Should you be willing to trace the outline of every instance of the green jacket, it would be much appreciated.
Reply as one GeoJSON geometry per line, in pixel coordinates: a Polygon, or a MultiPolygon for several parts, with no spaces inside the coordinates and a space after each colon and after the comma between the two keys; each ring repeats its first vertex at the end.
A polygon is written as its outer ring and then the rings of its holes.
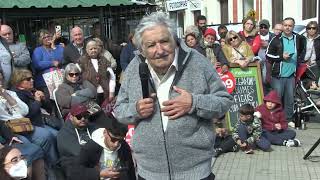
{"type": "Polygon", "coordinates": [[[260,119],[256,117],[254,117],[254,119],[250,121],[246,122],[244,122],[240,120],[238,120],[235,126],[234,131],[232,136],[235,141],[239,140],[240,139],[239,132],[239,128],[241,124],[245,125],[247,130],[248,136],[247,140],[246,141],[247,143],[252,144],[256,142],[260,137],[262,133],[262,127],[260,119]]]}

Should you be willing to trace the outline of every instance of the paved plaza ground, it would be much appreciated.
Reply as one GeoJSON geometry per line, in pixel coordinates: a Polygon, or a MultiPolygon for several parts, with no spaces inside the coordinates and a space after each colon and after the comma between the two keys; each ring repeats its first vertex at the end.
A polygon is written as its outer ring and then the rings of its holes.
{"type": "Polygon", "coordinates": [[[303,157],[312,146],[320,137],[320,117],[314,117],[307,125],[307,130],[297,130],[297,137],[301,142],[301,147],[296,147],[272,146],[272,152],[265,152],[257,150],[252,155],[248,155],[240,151],[236,153],[231,152],[220,156],[214,161],[213,170],[216,176],[216,180],[320,180],[320,145],[316,148],[310,156],[310,160],[304,160],[303,157]]]}

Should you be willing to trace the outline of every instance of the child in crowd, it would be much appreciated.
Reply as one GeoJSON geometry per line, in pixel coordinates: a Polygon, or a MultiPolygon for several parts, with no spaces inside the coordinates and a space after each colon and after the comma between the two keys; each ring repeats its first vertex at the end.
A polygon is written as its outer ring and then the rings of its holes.
{"type": "Polygon", "coordinates": [[[261,136],[262,132],[261,124],[260,119],[254,116],[254,108],[252,105],[248,104],[243,104],[239,109],[239,119],[235,126],[235,128],[234,132],[232,136],[234,140],[246,154],[252,154],[254,153],[253,149],[257,146],[259,148],[264,151],[268,151],[270,148],[270,143],[265,137],[261,136]]]}
{"type": "Polygon", "coordinates": [[[288,123],[285,116],[285,113],[282,107],[280,99],[276,91],[272,90],[268,95],[264,97],[264,104],[261,105],[256,108],[256,115],[261,119],[263,132],[262,135],[269,140],[271,144],[276,145],[284,145],[288,147],[296,146],[300,146],[300,142],[298,139],[294,139],[296,135],[296,133],[294,130],[288,129],[288,123]]]}
{"type": "Polygon", "coordinates": [[[226,128],[218,127],[214,130],[216,131],[216,136],[214,148],[215,148],[215,157],[217,157],[224,153],[231,152],[237,152],[239,149],[239,144],[238,146],[234,140],[233,141],[232,135],[229,134],[227,129],[226,128]]]}

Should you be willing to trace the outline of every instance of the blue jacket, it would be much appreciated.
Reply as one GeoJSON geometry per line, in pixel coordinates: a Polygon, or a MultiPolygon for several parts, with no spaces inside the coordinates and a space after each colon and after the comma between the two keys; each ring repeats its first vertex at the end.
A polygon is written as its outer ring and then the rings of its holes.
{"type": "Polygon", "coordinates": [[[123,71],[125,71],[126,68],[133,58],[135,57],[134,52],[136,49],[132,43],[131,42],[127,42],[129,43],[122,49],[120,56],[120,64],[123,71]]]}
{"type": "Polygon", "coordinates": [[[64,50],[62,46],[56,46],[56,49],[50,51],[46,50],[43,46],[38,46],[34,51],[32,57],[32,67],[35,71],[35,87],[41,87],[46,86],[46,85],[43,79],[42,74],[43,74],[50,71],[50,68],[54,68],[53,63],[51,63],[55,60],[60,62],[60,65],[63,61],[63,52],[64,50]]]}

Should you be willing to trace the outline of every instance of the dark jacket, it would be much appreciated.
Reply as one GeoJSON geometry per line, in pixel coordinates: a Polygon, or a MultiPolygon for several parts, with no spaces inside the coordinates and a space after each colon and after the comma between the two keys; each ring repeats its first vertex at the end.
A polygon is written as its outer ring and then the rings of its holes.
{"type": "Polygon", "coordinates": [[[221,46],[218,44],[214,43],[212,46],[202,47],[204,48],[204,52],[206,52],[206,48],[210,48],[213,49],[213,52],[216,57],[217,61],[218,62],[219,62],[223,65],[228,65],[228,61],[223,51],[222,50],[221,46]]]}
{"type": "Polygon", "coordinates": [[[319,68],[320,66],[320,35],[318,35],[317,38],[314,39],[314,46],[316,57],[316,63],[319,68]]]}
{"type": "Polygon", "coordinates": [[[282,107],[280,99],[276,91],[274,90],[264,97],[264,103],[256,108],[256,111],[260,112],[262,116],[261,117],[262,128],[265,130],[272,131],[276,131],[275,126],[275,124],[280,123],[281,125],[282,130],[286,130],[288,127],[288,123],[286,119],[285,113],[282,107]],[[276,103],[277,104],[274,110],[271,110],[267,109],[266,104],[267,101],[270,102],[276,103]]]}
{"type": "MultiPolygon", "coordinates": [[[[99,163],[100,158],[103,152],[103,147],[102,147],[98,144],[92,140],[91,140],[81,149],[79,163],[80,169],[84,171],[74,174],[73,179],[76,180],[80,179],[85,180],[99,180],[100,178],[100,171],[96,167],[99,163]]],[[[124,141],[123,141],[119,150],[118,151],[118,156],[120,160],[120,164],[128,167],[129,171],[124,171],[120,173],[120,180],[134,180],[136,179],[134,166],[129,145],[124,141]]]]}
{"type": "Polygon", "coordinates": [[[63,116],[64,117],[68,114],[72,105],[82,103],[92,99],[92,100],[95,99],[96,95],[96,87],[88,81],[84,81],[81,83],[74,84],[70,83],[69,84],[67,80],[65,80],[65,82],[60,85],[59,86],[56,93],[56,99],[60,109],[63,116]],[[71,95],[74,94],[73,96],[71,95]]]}
{"type": "Polygon", "coordinates": [[[52,109],[51,104],[49,100],[44,100],[40,102],[35,100],[34,97],[34,96],[31,92],[14,88],[12,90],[16,92],[17,96],[26,104],[28,105],[29,109],[29,111],[27,115],[25,116],[31,120],[33,125],[38,126],[43,126],[44,124],[43,117],[41,112],[41,108],[43,108],[49,112],[50,114],[52,109]]]}
{"type": "Polygon", "coordinates": [[[120,56],[120,64],[123,71],[125,70],[127,66],[135,56],[134,51],[136,51],[137,50],[132,43],[132,42],[129,41],[127,45],[126,46],[122,48],[120,56]]]}
{"type": "MultiPolygon", "coordinates": [[[[64,61],[63,60],[62,65],[64,68],[67,64],[72,63],[78,63],[79,61],[80,56],[81,56],[78,50],[73,44],[72,42],[68,44],[65,48],[63,53],[63,57],[64,61]]],[[[84,47],[83,50],[83,54],[85,50],[85,49],[84,47]]]]}
{"type": "MultiPolygon", "coordinates": [[[[80,154],[81,146],[79,143],[77,134],[76,133],[75,128],[71,121],[69,120],[70,121],[66,121],[66,122],[59,132],[57,136],[57,144],[58,150],[60,157],[60,164],[65,173],[66,177],[70,178],[73,167],[73,164],[76,163],[77,159],[78,159],[80,154]]],[[[88,130],[90,134],[94,131],[95,127],[88,125],[88,130]]],[[[85,128],[84,133],[86,133],[86,129],[85,128]]],[[[81,134],[80,130],[79,129],[79,134],[81,134]]]]}
{"type": "MultiPolygon", "coordinates": [[[[280,77],[281,73],[282,62],[284,61],[283,56],[283,48],[284,50],[283,44],[283,40],[282,42],[283,36],[281,35],[279,36],[275,36],[271,41],[266,51],[266,55],[268,62],[271,66],[270,68],[272,78],[273,77],[280,77]]],[[[295,38],[295,44],[297,56],[297,64],[301,63],[305,60],[304,59],[306,51],[305,45],[306,47],[306,42],[304,37],[298,34],[293,33],[293,37],[295,38]]]]}

